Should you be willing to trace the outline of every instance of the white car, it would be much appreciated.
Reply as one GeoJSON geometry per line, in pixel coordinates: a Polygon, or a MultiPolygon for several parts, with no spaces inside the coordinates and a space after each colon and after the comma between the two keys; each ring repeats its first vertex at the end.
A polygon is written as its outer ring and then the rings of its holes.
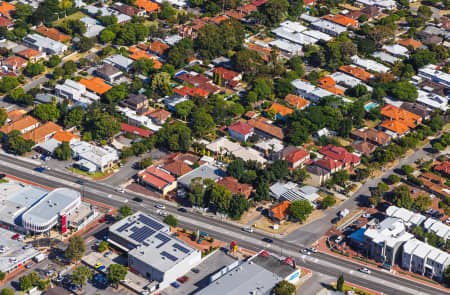
{"type": "Polygon", "coordinates": [[[156,204],[155,207],[159,209],[165,209],[166,208],[165,205],[160,204],[156,204]]]}
{"type": "Polygon", "coordinates": [[[366,274],[370,274],[371,273],[369,269],[367,268],[360,268],[359,271],[366,274]]]}
{"type": "Polygon", "coordinates": [[[448,218],[445,222],[446,224],[450,224],[450,218],[448,218]]]}
{"type": "Polygon", "coordinates": [[[311,252],[306,249],[302,249],[300,252],[305,255],[309,255],[307,256],[311,255],[311,252]]]}
{"type": "Polygon", "coordinates": [[[116,191],[120,193],[124,193],[125,192],[123,188],[117,188],[116,191]]]}
{"type": "Polygon", "coordinates": [[[160,211],[159,214],[160,216],[167,217],[168,215],[169,214],[165,211],[160,211]]]}
{"type": "Polygon", "coordinates": [[[313,253],[318,253],[318,250],[314,248],[310,247],[312,248],[308,248],[307,250],[313,253]]]}
{"type": "Polygon", "coordinates": [[[361,216],[364,218],[370,218],[371,216],[371,214],[367,213],[365,213],[361,216]]]}
{"type": "Polygon", "coordinates": [[[244,227],[242,230],[246,232],[251,233],[253,232],[253,229],[250,227],[244,227]]]}
{"type": "Polygon", "coordinates": [[[343,241],[343,237],[342,236],[338,236],[335,240],[336,243],[339,243],[343,241]]]}

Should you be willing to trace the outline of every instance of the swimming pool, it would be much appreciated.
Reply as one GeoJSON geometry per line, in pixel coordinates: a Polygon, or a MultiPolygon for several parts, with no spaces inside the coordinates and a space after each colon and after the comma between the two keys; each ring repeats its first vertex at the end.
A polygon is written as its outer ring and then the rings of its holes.
{"type": "Polygon", "coordinates": [[[372,109],[378,106],[380,104],[373,102],[369,102],[371,103],[366,104],[364,107],[367,112],[368,112],[372,109]]]}

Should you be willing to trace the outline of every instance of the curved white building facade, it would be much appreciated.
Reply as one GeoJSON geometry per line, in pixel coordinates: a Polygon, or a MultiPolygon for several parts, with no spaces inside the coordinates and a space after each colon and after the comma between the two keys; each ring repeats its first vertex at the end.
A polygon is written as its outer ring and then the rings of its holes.
{"type": "MultiPolygon", "coordinates": [[[[67,188],[57,188],[49,193],[30,208],[22,215],[22,226],[26,229],[32,232],[39,232],[37,233],[47,232],[56,225],[58,224],[59,218],[63,216],[66,217],[74,213],[81,203],[81,194],[77,191],[67,188]]],[[[64,218],[64,222],[66,222],[66,218],[64,218]]]]}

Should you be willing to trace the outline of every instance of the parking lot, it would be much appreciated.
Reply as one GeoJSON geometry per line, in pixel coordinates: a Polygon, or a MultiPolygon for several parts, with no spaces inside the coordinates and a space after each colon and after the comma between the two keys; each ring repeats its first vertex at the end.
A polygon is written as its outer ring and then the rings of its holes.
{"type": "Polygon", "coordinates": [[[224,267],[230,264],[236,260],[226,254],[226,249],[219,249],[212,254],[207,257],[201,264],[189,271],[186,275],[189,280],[183,283],[179,281],[175,282],[180,286],[177,288],[170,286],[159,293],[162,295],[184,295],[193,294],[200,289],[208,285],[210,276],[218,271],[224,267]]]}

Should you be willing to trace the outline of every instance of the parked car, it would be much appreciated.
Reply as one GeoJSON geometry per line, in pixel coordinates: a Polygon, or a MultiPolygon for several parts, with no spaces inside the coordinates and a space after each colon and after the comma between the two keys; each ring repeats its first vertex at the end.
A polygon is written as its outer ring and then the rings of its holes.
{"type": "Polygon", "coordinates": [[[54,272],[54,270],[49,270],[46,272],[46,276],[48,277],[51,276],[54,272]]]}
{"type": "Polygon", "coordinates": [[[97,268],[99,271],[102,271],[106,269],[106,266],[103,265],[97,268]]]}
{"type": "Polygon", "coordinates": [[[123,188],[116,188],[116,191],[120,193],[124,193],[125,192],[123,188]]]}
{"type": "Polygon", "coordinates": [[[308,256],[312,253],[306,249],[302,249],[300,252],[305,255],[309,255],[308,256]]]}
{"type": "Polygon", "coordinates": [[[198,244],[201,244],[203,242],[203,238],[199,238],[197,241],[198,244]]]}
{"type": "Polygon", "coordinates": [[[176,280],[182,283],[186,283],[185,282],[189,281],[189,277],[185,276],[183,276],[179,278],[176,280]]]}
{"type": "Polygon", "coordinates": [[[313,253],[318,253],[318,250],[314,248],[310,247],[311,248],[307,248],[307,250],[313,253]]]}
{"type": "Polygon", "coordinates": [[[165,211],[161,211],[160,210],[159,215],[163,217],[167,217],[168,215],[169,214],[165,211]]]}
{"type": "Polygon", "coordinates": [[[244,227],[242,230],[246,232],[251,233],[253,232],[253,229],[250,227],[244,227]]]}
{"type": "Polygon", "coordinates": [[[257,208],[256,211],[261,212],[262,212],[264,208],[261,206],[257,208]]]}
{"type": "Polygon", "coordinates": [[[360,268],[359,271],[366,274],[370,274],[371,273],[369,269],[367,268],[360,268]]]}
{"type": "Polygon", "coordinates": [[[98,263],[94,265],[94,268],[97,269],[103,265],[100,263],[98,263]]]}
{"type": "Polygon", "coordinates": [[[19,234],[16,234],[12,236],[13,241],[14,240],[16,240],[21,236],[19,234]]]}
{"type": "Polygon", "coordinates": [[[165,209],[166,208],[165,205],[161,204],[156,204],[155,207],[159,209],[165,209]]]}
{"type": "Polygon", "coordinates": [[[112,253],[112,251],[107,251],[104,255],[104,257],[107,257],[111,255],[112,253]]]}
{"type": "Polygon", "coordinates": [[[34,264],[36,263],[32,262],[26,265],[27,270],[28,269],[29,269],[34,266],[34,264]]]}
{"type": "Polygon", "coordinates": [[[367,213],[365,213],[361,216],[364,218],[370,218],[371,216],[371,214],[367,213]]]}
{"type": "Polygon", "coordinates": [[[341,243],[343,241],[343,237],[342,236],[338,236],[335,240],[336,243],[341,243]]]}
{"type": "Polygon", "coordinates": [[[175,288],[179,288],[181,286],[176,282],[172,282],[171,285],[172,286],[175,288]]]}
{"type": "Polygon", "coordinates": [[[34,170],[39,172],[42,173],[46,170],[45,169],[41,167],[36,167],[38,168],[34,168],[34,170]]]}
{"type": "Polygon", "coordinates": [[[197,274],[201,271],[197,268],[192,268],[191,271],[197,274]]]}
{"type": "Polygon", "coordinates": [[[75,181],[77,182],[75,183],[82,185],[84,184],[84,181],[80,179],[79,179],[75,181]]]}

